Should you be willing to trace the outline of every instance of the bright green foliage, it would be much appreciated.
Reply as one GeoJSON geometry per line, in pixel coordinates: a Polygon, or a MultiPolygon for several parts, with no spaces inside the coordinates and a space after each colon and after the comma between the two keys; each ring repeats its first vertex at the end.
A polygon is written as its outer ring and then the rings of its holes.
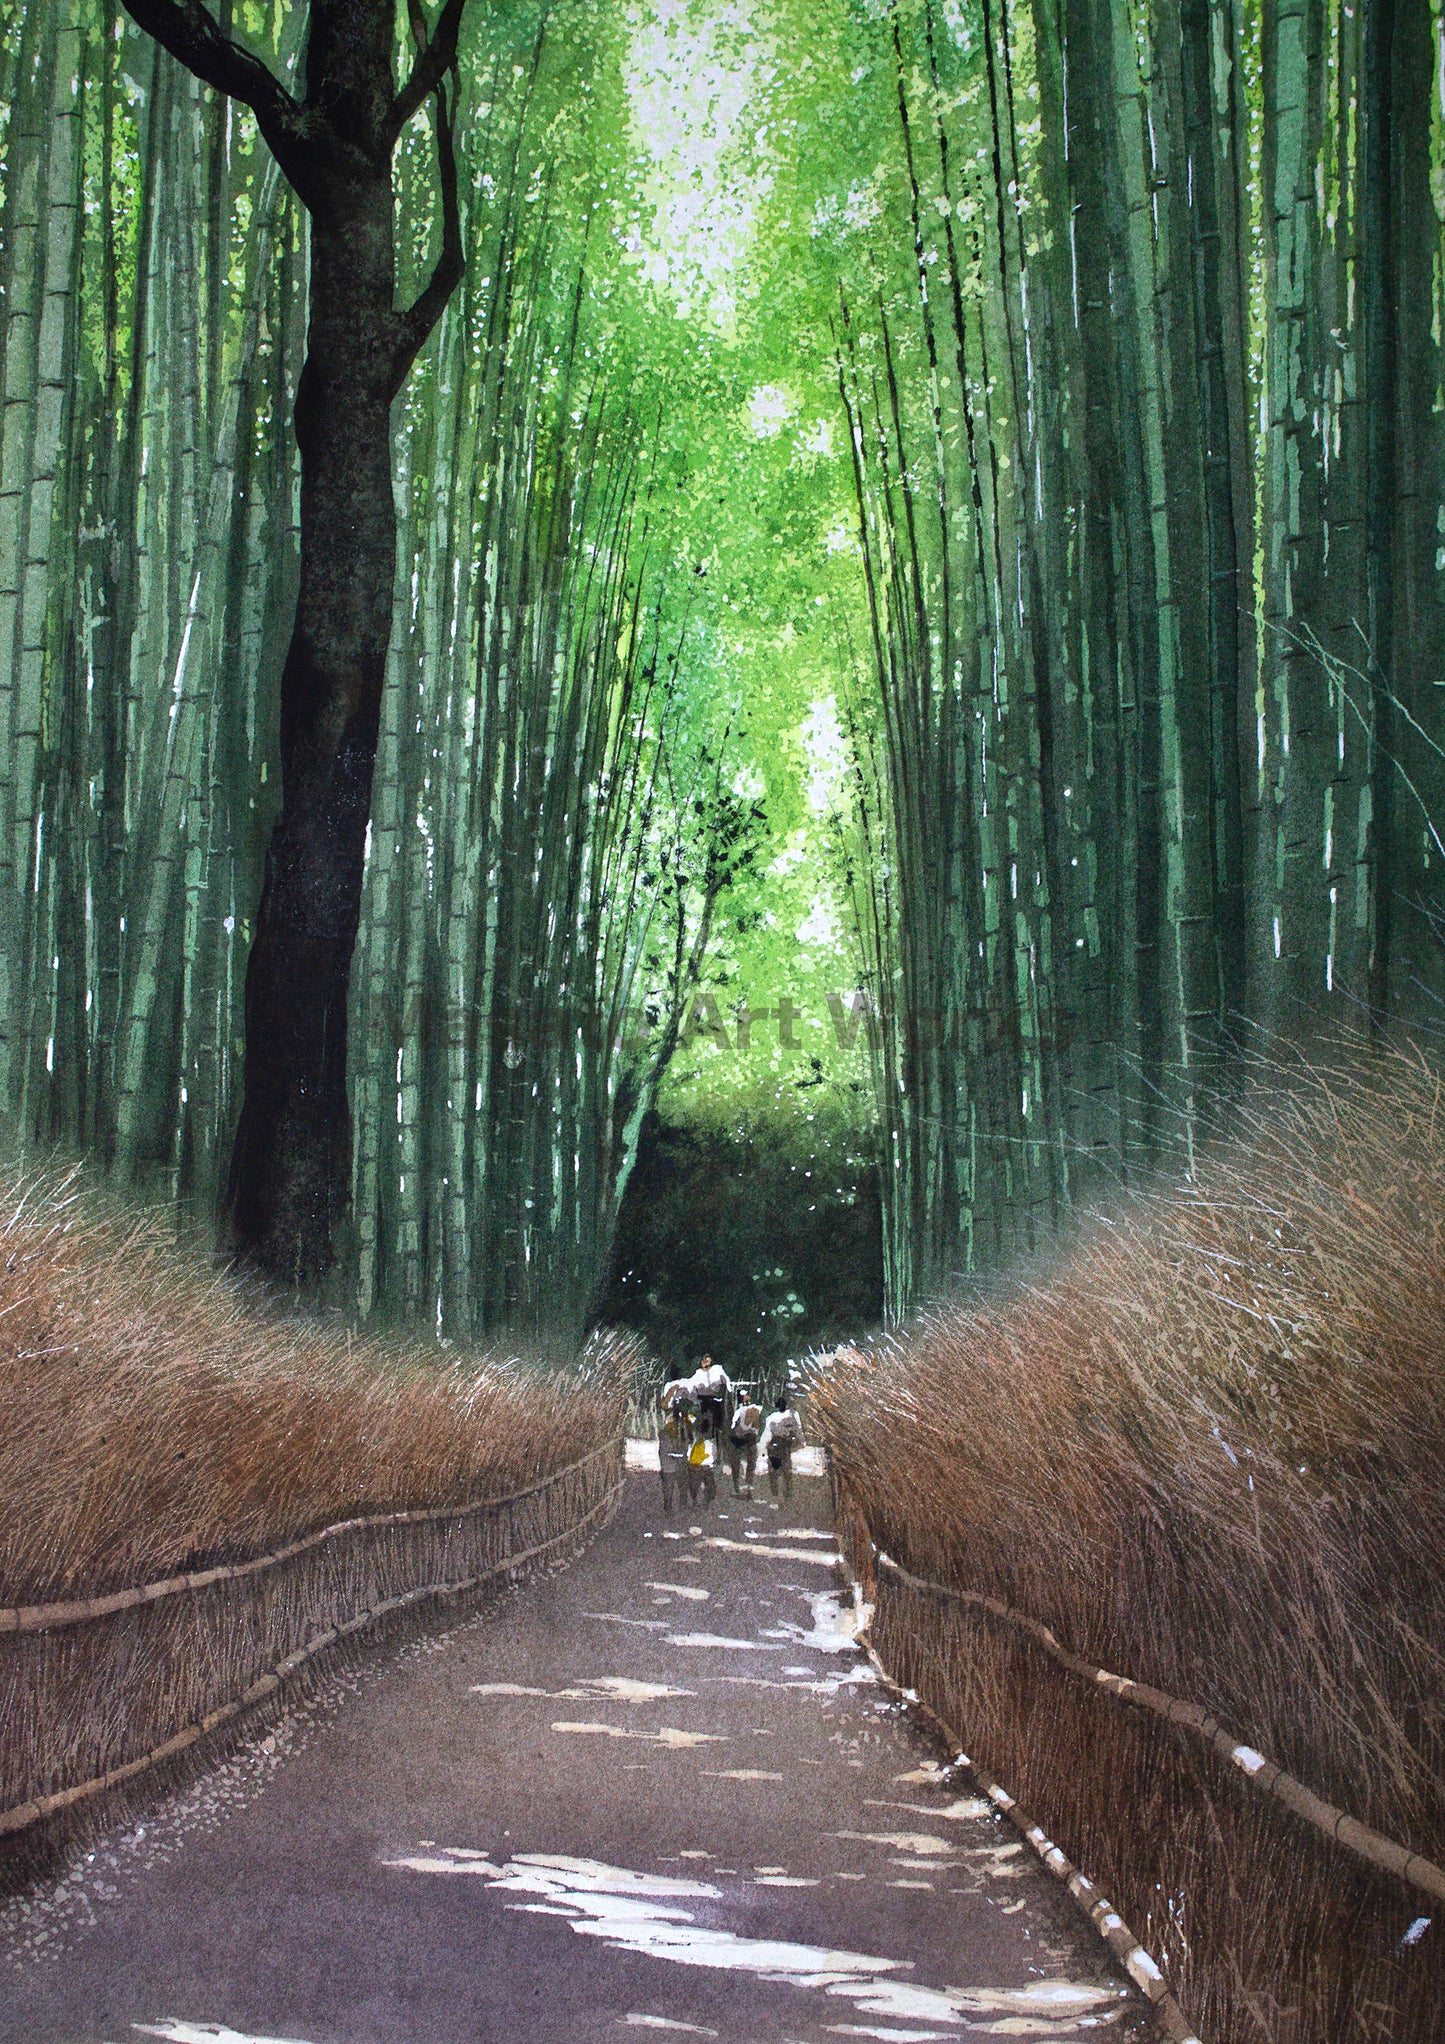
{"type": "MultiPolygon", "coordinates": [[[[354,995],[355,1227],[341,1288],[363,1313],[421,1315],[456,1330],[587,1310],[648,1118],[749,1142],[759,1099],[790,1123],[815,1091],[853,1144],[875,1126],[890,1307],[1044,1240],[1064,1211],[1185,1143],[1250,1026],[1292,1034],[1333,1013],[1439,1020],[1445,674],[1441,14],[1428,0],[825,0],[663,0],[634,9],[474,5],[461,70],[468,275],[396,411],[402,561],[354,995]]],[[[271,811],[276,678],[294,572],[288,419],[301,347],[304,228],[245,120],[197,91],[98,0],[31,9],[8,6],[0,259],[7,311],[0,452],[0,1079],[25,1132],[95,1148],[126,1176],[216,1210],[232,1124],[248,928],[271,811]]],[[[437,229],[426,114],[398,156],[405,289],[425,272],[437,229]]],[[[233,6],[236,28],[283,63],[299,10],[233,6]]]]}
{"type": "Polygon", "coordinates": [[[1438,1023],[1445,982],[1440,916],[1445,449],[1442,437],[1439,16],[1423,3],[1398,9],[1195,0],[981,0],[961,8],[904,0],[809,15],[784,74],[801,139],[777,195],[795,250],[809,231],[833,286],[834,359],[853,447],[872,703],[858,697],[858,920],[882,1025],[876,1036],[888,1284],[894,1310],[964,1271],[1034,1247],[1066,1206],[1189,1145],[1203,1089],[1228,1083],[1251,1025],[1295,1036],[1333,1013],[1438,1023]]]}
{"type": "MultiPolygon", "coordinates": [[[[736,716],[697,681],[708,624],[692,594],[674,488],[689,466],[660,428],[658,393],[681,351],[633,300],[623,244],[630,200],[620,33],[591,19],[519,9],[477,19],[464,66],[468,274],[395,419],[402,564],[354,994],[355,1231],[337,1287],[365,1313],[421,1315],[461,1334],[504,1319],[579,1321],[600,1278],[641,1125],[663,1080],[730,887],[758,858],[762,812],[736,788],[736,716]]],[[[245,116],[206,95],[101,0],[9,19],[3,263],[10,296],[0,548],[0,629],[15,648],[0,694],[6,745],[0,1053],[15,1121],[26,1138],[88,1144],[130,1182],[183,1198],[203,1220],[222,1203],[239,1065],[246,947],[273,806],[276,688],[294,574],[294,466],[287,427],[304,338],[305,225],[245,116]]],[[[398,158],[403,290],[428,266],[434,187],[424,115],[398,158]]],[[[232,25],[284,68],[299,47],[300,13],[237,8],[232,25]]]]}

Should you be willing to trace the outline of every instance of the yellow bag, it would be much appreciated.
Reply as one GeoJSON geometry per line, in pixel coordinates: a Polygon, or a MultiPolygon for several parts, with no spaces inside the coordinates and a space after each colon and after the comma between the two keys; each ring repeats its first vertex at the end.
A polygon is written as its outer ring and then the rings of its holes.
{"type": "Polygon", "coordinates": [[[705,1439],[701,1438],[694,1442],[689,1453],[688,1459],[691,1466],[698,1467],[706,1466],[708,1459],[708,1445],[705,1439]]]}

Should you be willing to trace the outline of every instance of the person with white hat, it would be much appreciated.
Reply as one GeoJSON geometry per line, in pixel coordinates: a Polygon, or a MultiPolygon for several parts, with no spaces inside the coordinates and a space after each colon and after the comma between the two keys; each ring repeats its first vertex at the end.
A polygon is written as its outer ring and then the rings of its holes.
{"type": "Polygon", "coordinates": [[[725,1401],[732,1388],[731,1382],[724,1370],[710,1355],[705,1355],[697,1369],[687,1381],[690,1395],[696,1404],[700,1428],[717,1442],[722,1441],[725,1401]]]}

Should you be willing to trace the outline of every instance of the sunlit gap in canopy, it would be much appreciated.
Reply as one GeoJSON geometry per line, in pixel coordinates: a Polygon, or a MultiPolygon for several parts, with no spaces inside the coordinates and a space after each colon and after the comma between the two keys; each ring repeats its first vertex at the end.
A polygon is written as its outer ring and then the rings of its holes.
{"type": "MultiPolygon", "coordinates": [[[[706,328],[726,347],[748,348],[750,300],[767,287],[768,252],[759,246],[761,220],[773,192],[782,137],[775,91],[781,57],[777,20],[751,0],[656,0],[630,10],[625,72],[634,142],[643,165],[644,209],[628,231],[627,250],[647,282],[672,299],[678,317],[706,328]]],[[[817,821],[841,806],[841,741],[836,695],[829,691],[809,703],[796,738],[809,785],[804,815],[767,869],[775,880],[817,859],[817,821]]],[[[804,412],[798,393],[775,381],[758,381],[738,409],[738,427],[754,442],[796,439],[800,454],[829,457],[837,453],[832,419],[804,412]]],[[[836,905],[829,887],[793,907],[790,931],[803,946],[836,949],[842,942],[836,905]]],[[[750,800],[765,795],[766,782],[744,764],[733,776],[734,792],[750,800]]],[[[787,662],[796,635],[785,624],[773,648],[775,661],[787,662]]],[[[746,657],[747,633],[732,638],[731,652],[746,657]]]]}
{"type": "Polygon", "coordinates": [[[728,338],[735,336],[746,261],[755,241],[759,210],[772,185],[767,160],[767,98],[776,67],[773,42],[761,9],[743,0],[708,6],[704,0],[656,0],[628,12],[630,34],[625,71],[634,135],[648,166],[643,185],[649,209],[628,234],[628,250],[648,280],[672,295],[680,318],[705,319],[728,338]]]}

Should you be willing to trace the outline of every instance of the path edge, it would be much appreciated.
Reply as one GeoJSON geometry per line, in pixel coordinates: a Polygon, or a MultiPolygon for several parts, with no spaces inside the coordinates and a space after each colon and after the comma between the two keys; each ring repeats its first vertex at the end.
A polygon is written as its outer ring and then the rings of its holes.
{"type": "Polygon", "coordinates": [[[575,1565],[614,1516],[628,1479],[624,1474],[582,1518],[540,1545],[516,1554],[466,1580],[423,1585],[358,1614],[351,1622],[329,1629],[269,1669],[241,1695],[167,1738],[161,1745],[104,1774],[64,1791],[0,1812],[0,1897],[25,1890],[92,1838],[142,1814],[204,1774],[254,1728],[273,1722],[307,1697],[312,1684],[384,1647],[399,1646],[438,1624],[448,1632],[487,1607],[489,1596],[575,1565]]]}
{"type": "MultiPolygon", "coordinates": [[[[911,1710],[930,1721],[946,1749],[955,1755],[947,1769],[966,1769],[995,1807],[1012,1822],[1046,1869],[1065,1888],[1091,1927],[1149,2002],[1166,2044],[1203,2044],[1168,1984],[1162,1970],[1107,1898],[1020,1807],[1014,1798],[968,1755],[958,1734],[918,1693],[899,1684],[882,1663],[864,1623],[855,1636],[882,1683],[911,1710]]],[[[840,1551],[838,1565],[859,1614],[869,1610],[859,1582],[840,1551]]]]}

